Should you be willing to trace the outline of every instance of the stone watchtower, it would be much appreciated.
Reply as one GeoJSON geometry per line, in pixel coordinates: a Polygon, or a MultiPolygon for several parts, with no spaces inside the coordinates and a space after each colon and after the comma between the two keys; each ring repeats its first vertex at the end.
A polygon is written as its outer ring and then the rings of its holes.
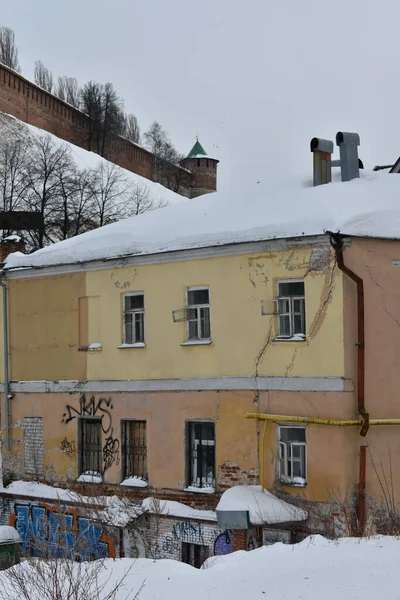
{"type": "Polygon", "coordinates": [[[218,160],[207,155],[197,138],[194,146],[187,156],[179,163],[183,168],[187,169],[192,173],[189,198],[194,198],[217,190],[217,168],[218,160]]]}

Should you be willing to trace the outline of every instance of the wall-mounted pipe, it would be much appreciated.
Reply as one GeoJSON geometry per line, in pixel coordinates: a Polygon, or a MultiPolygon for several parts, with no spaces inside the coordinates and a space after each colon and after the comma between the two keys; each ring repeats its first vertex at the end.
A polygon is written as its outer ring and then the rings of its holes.
{"type": "MultiPolygon", "coordinates": [[[[346,427],[357,426],[361,428],[365,425],[363,420],[349,420],[327,419],[316,417],[304,417],[272,414],[254,413],[246,413],[245,418],[250,419],[254,419],[266,421],[285,422],[331,426],[339,426],[346,427]]],[[[370,426],[395,425],[400,425],[400,419],[372,419],[368,421],[370,426]]]]}
{"type": "Polygon", "coordinates": [[[5,406],[5,434],[6,450],[10,451],[10,390],[9,367],[9,355],[8,332],[8,312],[7,291],[7,287],[2,280],[4,272],[0,270],[0,287],[2,288],[3,300],[3,336],[4,358],[4,384],[5,406]]]}
{"type": "Polygon", "coordinates": [[[369,414],[365,406],[365,333],[364,310],[364,290],[363,279],[348,267],[344,264],[343,251],[343,240],[341,236],[331,233],[331,243],[336,255],[337,264],[340,270],[353,280],[356,284],[357,288],[357,320],[358,340],[357,344],[358,348],[357,373],[357,398],[358,412],[363,420],[363,425],[360,432],[361,436],[365,437],[368,431],[369,425],[369,414]]]}

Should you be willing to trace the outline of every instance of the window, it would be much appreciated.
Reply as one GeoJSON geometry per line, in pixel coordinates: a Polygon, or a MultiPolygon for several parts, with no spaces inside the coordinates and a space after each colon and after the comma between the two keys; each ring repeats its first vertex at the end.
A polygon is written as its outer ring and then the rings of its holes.
{"type": "Polygon", "coordinates": [[[277,284],[277,305],[278,327],[278,337],[285,338],[292,338],[297,336],[300,338],[305,338],[305,310],[304,281],[279,281],[277,284]]]}
{"type": "Polygon", "coordinates": [[[123,296],[124,320],[123,343],[129,345],[134,345],[138,344],[142,345],[145,343],[144,330],[144,293],[135,293],[133,294],[126,294],[123,296]]]}
{"type": "Polygon", "coordinates": [[[210,325],[210,313],[209,290],[208,288],[189,288],[187,291],[187,306],[186,310],[187,330],[187,340],[209,340],[211,336],[210,325]]]}
{"type": "Polygon", "coordinates": [[[279,444],[279,477],[282,483],[297,485],[305,485],[306,481],[306,431],[304,427],[294,427],[278,426],[279,444]]]}
{"type": "Polygon", "coordinates": [[[148,477],[147,470],[147,452],[146,425],[146,421],[128,420],[121,420],[121,427],[122,449],[122,473],[123,479],[131,477],[138,477],[147,481],[148,477]]]}
{"type": "Polygon", "coordinates": [[[196,568],[200,568],[209,556],[209,547],[207,546],[196,544],[186,543],[182,543],[182,562],[189,564],[196,568]]]}
{"type": "Polygon", "coordinates": [[[85,473],[101,473],[101,418],[79,418],[78,427],[79,425],[79,468],[80,474],[85,473]]]}
{"type": "Polygon", "coordinates": [[[43,417],[25,417],[23,425],[24,453],[24,470],[25,474],[35,476],[40,476],[44,474],[44,451],[43,428],[43,417]]]}
{"type": "Polygon", "coordinates": [[[215,438],[214,423],[208,422],[188,422],[188,479],[189,487],[202,488],[215,488],[215,438]]]}

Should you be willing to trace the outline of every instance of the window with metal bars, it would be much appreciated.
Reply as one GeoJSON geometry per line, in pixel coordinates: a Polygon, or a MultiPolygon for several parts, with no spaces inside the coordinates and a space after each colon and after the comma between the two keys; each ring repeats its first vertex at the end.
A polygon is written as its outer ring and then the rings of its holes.
{"type": "Polygon", "coordinates": [[[304,281],[279,281],[277,284],[277,305],[278,327],[278,337],[287,338],[292,338],[296,336],[305,336],[305,302],[304,281]]]}
{"type": "Polygon", "coordinates": [[[187,291],[187,306],[186,310],[187,332],[187,340],[202,340],[211,338],[210,321],[210,311],[209,288],[189,288],[187,291]]]}
{"type": "Polygon", "coordinates": [[[80,474],[85,473],[101,473],[102,455],[102,437],[101,418],[92,418],[80,417],[78,422],[79,432],[78,440],[79,442],[79,468],[80,474]]]}
{"type": "Polygon", "coordinates": [[[306,431],[304,427],[278,426],[279,444],[279,478],[283,483],[295,485],[305,485],[306,481],[306,431]]]}
{"type": "Polygon", "coordinates": [[[138,293],[123,294],[123,309],[124,313],[123,328],[123,343],[128,345],[145,344],[144,323],[144,316],[145,312],[144,307],[144,293],[138,293]]]}
{"type": "Polygon", "coordinates": [[[214,423],[208,422],[187,422],[188,438],[188,483],[189,487],[204,488],[215,488],[215,430],[214,423]]]}
{"type": "Polygon", "coordinates": [[[148,480],[147,465],[147,448],[146,421],[130,420],[121,420],[122,452],[122,475],[123,479],[131,477],[138,477],[147,481],[148,480]]]}

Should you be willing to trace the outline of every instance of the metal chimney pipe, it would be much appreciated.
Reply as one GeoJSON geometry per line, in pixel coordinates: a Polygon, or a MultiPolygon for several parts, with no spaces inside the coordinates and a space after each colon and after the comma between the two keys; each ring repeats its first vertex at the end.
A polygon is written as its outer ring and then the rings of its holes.
{"type": "Polygon", "coordinates": [[[332,141],[319,138],[313,138],[310,143],[310,149],[313,154],[313,185],[316,186],[331,182],[332,177],[331,166],[331,156],[334,149],[334,145],[332,141]]]}
{"type": "Polygon", "coordinates": [[[338,132],[336,136],[336,143],[339,147],[340,155],[341,177],[343,182],[351,180],[360,176],[359,171],[358,147],[360,144],[360,136],[356,133],[338,132]]]}

